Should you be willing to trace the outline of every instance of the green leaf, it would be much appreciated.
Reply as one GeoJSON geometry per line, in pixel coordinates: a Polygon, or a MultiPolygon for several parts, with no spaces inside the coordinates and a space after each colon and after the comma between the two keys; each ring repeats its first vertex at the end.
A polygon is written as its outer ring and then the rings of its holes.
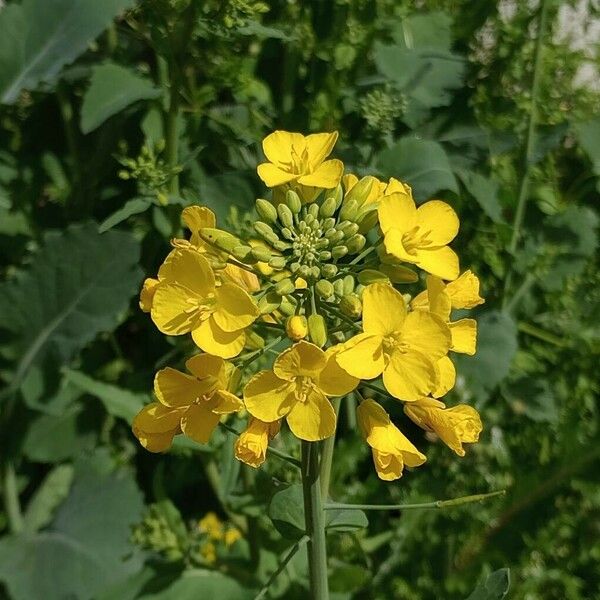
{"type": "Polygon", "coordinates": [[[347,532],[354,531],[368,527],[368,520],[366,515],[361,509],[335,509],[335,510],[326,510],[326,529],[339,532],[347,532]]]}
{"type": "Polygon", "coordinates": [[[67,464],[57,466],[48,473],[34,494],[28,505],[24,515],[24,528],[27,533],[34,533],[50,523],[59,504],[64,501],[68,494],[72,483],[74,472],[72,465],[67,464]]]}
{"type": "Polygon", "coordinates": [[[471,357],[460,355],[456,358],[457,370],[465,379],[472,396],[481,401],[485,400],[493,389],[508,375],[511,364],[518,347],[516,324],[510,315],[499,311],[488,311],[477,317],[478,327],[477,353],[471,357]]]}
{"type": "Polygon", "coordinates": [[[99,233],[104,233],[130,217],[134,215],[143,213],[153,205],[152,199],[143,197],[138,197],[128,201],[119,209],[106,218],[100,225],[98,229],[99,233]]]}
{"type": "Polygon", "coordinates": [[[504,390],[505,394],[511,402],[514,410],[518,414],[523,413],[533,421],[540,422],[554,423],[558,421],[559,416],[559,412],[555,395],[550,385],[546,380],[529,377],[523,377],[512,383],[504,390]]]}
{"type": "Polygon", "coordinates": [[[588,155],[592,163],[592,168],[594,173],[598,179],[596,185],[596,189],[600,192],[600,116],[590,121],[579,123],[575,125],[575,131],[580,145],[588,155]]]}
{"type": "Polygon", "coordinates": [[[288,487],[276,493],[271,500],[268,510],[268,514],[276,528],[282,536],[292,539],[297,539],[305,534],[304,504],[302,487],[299,483],[288,487]]]}
{"type": "Polygon", "coordinates": [[[66,382],[76,387],[81,391],[96,397],[101,401],[109,414],[116,417],[121,418],[131,423],[135,416],[148,401],[148,397],[144,394],[137,394],[122,388],[96,380],[81,372],[67,369],[64,373],[66,382]]]}
{"type": "Polygon", "coordinates": [[[484,581],[480,583],[472,593],[466,600],[501,600],[506,597],[510,586],[510,572],[508,568],[503,568],[489,575],[484,581]]]}
{"type": "Polygon", "coordinates": [[[155,87],[152,81],[138,74],[132,70],[113,63],[106,63],[93,67],[90,85],[84,96],[81,111],[81,129],[84,134],[91,132],[109,118],[137,101],[147,99],[155,99],[161,95],[161,90],[155,87]]]}
{"type": "Polygon", "coordinates": [[[10,104],[14,103],[23,89],[35,89],[40,82],[53,82],[64,65],[71,62],[87,49],[89,43],[97,37],[117,14],[133,5],[133,0],[30,0],[25,0],[20,4],[12,3],[0,11],[0,102],[10,104]]]}
{"type": "Polygon", "coordinates": [[[131,297],[139,288],[141,272],[137,265],[139,254],[139,244],[131,234],[114,231],[101,235],[97,232],[97,224],[72,225],[64,231],[49,231],[45,236],[43,247],[35,256],[31,267],[8,282],[0,284],[0,328],[5,328],[14,335],[10,348],[20,360],[9,392],[17,390],[30,367],[48,358],[60,364],[66,362],[101,331],[112,330],[119,320],[119,316],[126,308],[131,297]]]}
{"type": "Polygon", "coordinates": [[[411,186],[417,203],[431,198],[434,193],[443,190],[450,190],[458,193],[458,186],[445,151],[441,145],[433,141],[423,140],[411,137],[403,137],[394,146],[381,152],[377,157],[377,165],[384,177],[396,177],[408,182],[411,186]]]}
{"type": "Polygon", "coordinates": [[[492,179],[472,171],[460,171],[458,174],[468,191],[475,199],[486,214],[494,223],[503,223],[502,208],[498,196],[499,184],[492,179]]]}

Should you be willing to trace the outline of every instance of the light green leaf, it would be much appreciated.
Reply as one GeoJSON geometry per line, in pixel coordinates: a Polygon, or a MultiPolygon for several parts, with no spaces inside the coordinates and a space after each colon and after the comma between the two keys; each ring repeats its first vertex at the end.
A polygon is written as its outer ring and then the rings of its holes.
{"type": "Polygon", "coordinates": [[[84,96],[81,111],[81,129],[84,134],[91,132],[112,116],[139,100],[158,98],[161,94],[161,90],[155,87],[152,81],[138,74],[132,70],[113,63],[106,63],[93,67],[90,85],[84,96]]]}
{"type": "Polygon", "coordinates": [[[10,104],[14,103],[23,89],[33,90],[42,82],[53,82],[64,65],[71,62],[87,49],[88,44],[100,34],[117,14],[133,5],[133,0],[29,0],[25,0],[20,4],[12,3],[0,11],[0,102],[10,104]]]}
{"type": "Polygon", "coordinates": [[[467,599],[468,600],[501,600],[506,597],[510,586],[510,573],[509,569],[505,568],[497,571],[491,574],[483,581],[477,587],[467,599]]]}
{"type": "Polygon", "coordinates": [[[100,225],[98,229],[99,233],[103,233],[111,229],[131,216],[142,213],[149,209],[153,204],[152,199],[143,197],[138,197],[128,201],[119,209],[106,218],[100,225]]]}
{"type": "Polygon", "coordinates": [[[341,532],[347,532],[354,531],[368,527],[368,520],[366,515],[361,509],[335,509],[335,510],[326,510],[326,529],[329,530],[341,532]]]}
{"type": "Polygon", "coordinates": [[[276,493],[271,500],[268,510],[268,514],[276,528],[282,536],[292,539],[299,539],[305,532],[304,506],[302,486],[299,483],[288,487],[276,493]]]}
{"type": "Polygon", "coordinates": [[[138,267],[139,244],[131,234],[114,231],[101,235],[97,232],[97,224],[90,224],[74,225],[63,231],[51,231],[46,234],[42,248],[35,257],[31,267],[8,282],[0,284],[0,326],[13,334],[12,351],[20,360],[8,393],[17,390],[31,366],[51,357],[55,363],[64,363],[100,332],[113,329],[132,296],[139,288],[141,273],[138,267]]]}
{"type": "Polygon", "coordinates": [[[34,494],[27,506],[24,516],[24,530],[29,533],[34,533],[47,525],[51,522],[56,508],[67,496],[69,492],[73,478],[74,472],[72,465],[68,464],[55,466],[46,476],[34,494]]]}
{"type": "Polygon", "coordinates": [[[502,207],[498,198],[498,192],[499,186],[497,182],[490,178],[472,171],[460,171],[458,174],[468,191],[477,201],[481,208],[494,223],[500,223],[504,222],[502,215],[502,207]]]}
{"type": "Polygon", "coordinates": [[[395,177],[407,182],[411,185],[416,202],[422,202],[431,198],[434,193],[444,189],[458,192],[457,183],[453,173],[446,153],[441,145],[435,142],[411,137],[404,137],[393,146],[379,153],[377,160],[377,165],[384,177],[395,177]]]}

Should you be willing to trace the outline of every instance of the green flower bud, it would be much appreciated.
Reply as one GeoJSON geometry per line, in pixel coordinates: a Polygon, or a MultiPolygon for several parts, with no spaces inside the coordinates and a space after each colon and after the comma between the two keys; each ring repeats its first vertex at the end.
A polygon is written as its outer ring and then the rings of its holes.
{"type": "MultiPolygon", "coordinates": [[[[248,328],[246,332],[246,336],[245,341],[247,346],[251,349],[256,350],[261,349],[265,346],[265,341],[263,337],[250,328],[248,328]]],[[[238,375],[238,385],[240,378],[238,375]]],[[[230,380],[230,387],[232,382],[230,380]]],[[[232,389],[236,389],[235,387],[232,389]]]]}
{"type": "Polygon", "coordinates": [[[309,270],[309,277],[310,277],[314,279],[318,279],[320,276],[320,269],[319,267],[315,265],[316,266],[311,266],[309,270]]]}
{"type": "Polygon", "coordinates": [[[272,257],[272,253],[268,249],[263,247],[258,246],[253,248],[252,248],[251,252],[253,257],[258,261],[263,262],[268,262],[272,257]]]}
{"type": "Polygon", "coordinates": [[[315,203],[312,204],[308,206],[308,215],[315,219],[318,217],[319,213],[319,206],[315,203]]]}
{"type": "Polygon", "coordinates": [[[257,199],[255,203],[255,207],[258,214],[262,220],[268,223],[274,224],[277,220],[277,211],[274,205],[270,202],[266,200],[262,199],[257,199]]]}
{"type": "Polygon", "coordinates": [[[319,250],[321,250],[329,247],[330,244],[328,239],[324,238],[320,238],[315,244],[315,248],[319,250]]]}
{"type": "Polygon", "coordinates": [[[306,265],[301,265],[300,269],[299,269],[297,274],[301,277],[305,279],[309,278],[310,276],[310,268],[306,265]]]}
{"type": "Polygon", "coordinates": [[[324,200],[319,209],[319,216],[322,218],[331,218],[335,212],[336,208],[336,201],[335,197],[331,196],[324,200]]]}
{"type": "Polygon", "coordinates": [[[306,337],[308,333],[308,323],[306,317],[302,315],[295,315],[288,318],[286,322],[286,333],[290,339],[294,341],[298,341],[306,337]]]}
{"type": "Polygon", "coordinates": [[[285,197],[285,203],[290,210],[294,214],[299,214],[302,206],[302,203],[297,193],[292,190],[287,190],[285,197]]]}
{"type": "Polygon", "coordinates": [[[333,282],[334,289],[337,296],[342,297],[345,295],[343,280],[342,279],[338,279],[333,282]]]}
{"type": "Polygon", "coordinates": [[[238,245],[232,249],[231,254],[232,256],[241,262],[245,263],[256,262],[252,252],[254,250],[250,246],[238,245]]]}
{"type": "Polygon", "coordinates": [[[330,244],[333,245],[337,244],[342,241],[343,241],[345,236],[343,232],[338,230],[334,235],[329,238],[330,244]]]}
{"type": "Polygon", "coordinates": [[[334,218],[327,218],[322,221],[321,226],[324,232],[335,227],[336,222],[334,218]]]}
{"type": "Polygon", "coordinates": [[[258,235],[262,237],[266,240],[275,236],[275,239],[278,239],[278,237],[273,230],[268,224],[261,221],[258,221],[253,224],[254,228],[258,235]]]}
{"type": "Polygon", "coordinates": [[[321,298],[325,299],[329,298],[334,295],[334,288],[332,283],[325,279],[320,279],[315,285],[315,289],[317,293],[321,298]]]}
{"type": "Polygon", "coordinates": [[[324,235],[325,238],[330,239],[338,233],[336,229],[335,228],[332,228],[325,230],[324,235]]]}
{"type": "Polygon", "coordinates": [[[303,220],[299,222],[298,226],[298,230],[301,232],[303,232],[307,229],[307,225],[305,221],[303,220]]]}
{"type": "Polygon", "coordinates": [[[399,265],[379,264],[379,270],[386,275],[394,283],[413,283],[418,281],[418,276],[416,272],[409,268],[404,266],[399,265]]]}
{"type": "Polygon", "coordinates": [[[346,241],[346,245],[350,254],[355,254],[361,251],[364,247],[366,243],[366,238],[362,235],[357,233],[352,236],[346,241]]]}
{"type": "Polygon", "coordinates": [[[328,279],[332,278],[336,275],[338,271],[338,267],[336,265],[332,264],[326,264],[321,267],[320,271],[320,275],[328,279]]]}
{"type": "Polygon", "coordinates": [[[373,187],[378,182],[373,176],[367,176],[360,179],[346,195],[344,202],[355,201],[358,207],[362,207],[369,196],[373,187]]]}
{"type": "Polygon", "coordinates": [[[301,265],[299,262],[295,261],[296,262],[292,262],[290,266],[290,269],[292,273],[295,273],[300,269],[301,265]]]}
{"type": "Polygon", "coordinates": [[[200,228],[199,233],[200,237],[205,241],[218,248],[226,252],[231,252],[234,247],[242,245],[242,242],[235,236],[229,233],[216,228],[200,228]]]}
{"type": "Polygon", "coordinates": [[[321,251],[318,256],[319,260],[323,262],[325,262],[331,260],[332,257],[331,252],[327,251],[321,251]]]}
{"type": "Polygon", "coordinates": [[[356,200],[352,199],[346,199],[343,203],[339,214],[341,219],[353,221],[358,211],[359,206],[356,200]]]}
{"type": "Polygon", "coordinates": [[[336,260],[342,258],[348,254],[348,249],[347,247],[342,245],[338,245],[333,247],[331,253],[332,253],[332,257],[336,260]]]}
{"type": "Polygon", "coordinates": [[[389,283],[389,278],[385,274],[380,271],[373,269],[365,269],[359,273],[357,277],[360,284],[366,286],[375,283],[389,283]]]}
{"type": "MultiPolygon", "coordinates": [[[[232,371],[230,377],[228,385],[228,392],[236,393],[239,386],[241,382],[242,376],[242,372],[239,368],[235,367],[232,371]]],[[[247,337],[246,338],[247,344],[250,339],[256,349],[264,347],[265,343],[264,339],[259,335],[250,329],[246,333],[247,337]]]]}
{"type": "Polygon", "coordinates": [[[327,340],[327,329],[325,319],[320,314],[313,314],[308,317],[308,328],[309,338],[311,342],[320,347],[324,346],[327,340]]]}
{"type": "Polygon", "coordinates": [[[296,305],[292,302],[286,297],[284,297],[279,308],[282,313],[287,316],[293,316],[296,310],[296,305]]]}
{"type": "MultiPolygon", "coordinates": [[[[304,220],[307,226],[310,226],[315,220],[315,218],[311,213],[307,214],[304,220]]],[[[310,205],[313,206],[317,206],[315,205],[310,205]]]]}
{"type": "Polygon", "coordinates": [[[342,313],[351,318],[355,319],[361,316],[362,312],[362,305],[361,301],[357,295],[352,293],[346,295],[340,300],[339,307],[342,313]]]}
{"type": "Polygon", "coordinates": [[[286,265],[286,259],[283,257],[277,256],[273,256],[268,262],[269,266],[275,269],[283,269],[286,265]]]}
{"type": "Polygon", "coordinates": [[[282,240],[277,239],[276,241],[272,242],[270,242],[273,248],[281,252],[288,250],[292,247],[289,243],[281,241],[282,240]]]}
{"type": "MultiPolygon", "coordinates": [[[[348,224],[344,226],[341,230],[344,234],[345,237],[348,238],[352,236],[357,233],[359,229],[359,225],[355,223],[351,222],[347,222],[348,224]]],[[[340,230],[340,228],[338,225],[338,230],[340,230]]]]}
{"type": "Polygon", "coordinates": [[[275,284],[274,289],[276,293],[282,296],[293,293],[295,290],[294,284],[290,278],[285,278],[275,284]]]}
{"type": "Polygon", "coordinates": [[[359,225],[359,232],[364,234],[374,228],[378,222],[378,213],[376,209],[372,209],[367,212],[362,216],[356,219],[359,225]]]}
{"type": "Polygon", "coordinates": [[[285,227],[284,227],[281,232],[284,238],[285,238],[289,240],[293,240],[294,238],[294,236],[292,232],[289,228],[285,227]]]}
{"type": "Polygon", "coordinates": [[[339,208],[343,200],[343,189],[340,183],[336,188],[327,192],[326,199],[330,198],[334,198],[335,202],[335,208],[334,212],[339,208]]]}
{"type": "Polygon", "coordinates": [[[292,229],[293,227],[293,215],[291,210],[286,204],[280,203],[277,207],[278,217],[279,215],[279,220],[283,226],[292,229]]]}
{"type": "Polygon", "coordinates": [[[351,275],[347,275],[342,279],[343,285],[343,294],[341,295],[347,295],[353,292],[355,287],[355,281],[353,276],[351,275]]]}
{"type": "Polygon", "coordinates": [[[258,302],[258,307],[260,314],[268,314],[273,312],[279,308],[281,304],[282,299],[280,295],[273,291],[270,291],[260,298],[258,302]]]}

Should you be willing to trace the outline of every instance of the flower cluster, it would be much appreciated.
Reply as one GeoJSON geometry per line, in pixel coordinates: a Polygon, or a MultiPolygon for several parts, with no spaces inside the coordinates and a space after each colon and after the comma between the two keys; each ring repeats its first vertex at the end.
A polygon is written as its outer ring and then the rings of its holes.
{"type": "Polygon", "coordinates": [[[178,433],[205,444],[224,415],[246,410],[249,422],[235,443],[236,458],[256,468],[264,462],[270,442],[279,432],[283,419],[296,438],[315,443],[335,434],[337,416],[331,399],[351,394],[358,400],[357,424],[371,450],[378,475],[386,481],[401,477],[404,466],[417,467],[427,458],[402,434],[376,399],[403,403],[406,416],[424,430],[433,433],[459,456],[464,456],[463,444],[476,442],[483,426],[474,408],[463,405],[448,407],[440,400],[455,385],[456,373],[451,353],[475,354],[477,327],[473,318],[453,319],[452,310],[473,308],[482,303],[477,277],[468,270],[460,274],[459,259],[449,245],[458,233],[459,219],[448,203],[434,199],[417,206],[407,183],[345,173],[343,162],[330,158],[338,133],[308,135],[276,131],[262,142],[266,161],[258,166],[258,175],[272,191],[271,199],[257,199],[253,235],[242,237],[218,228],[213,212],[203,206],[186,207],[181,218],[190,232],[189,239],[173,239],[173,248],[154,278],[145,280],[139,304],[166,335],[190,335],[201,353],[185,362],[188,374],[168,367],[156,373],[154,389],[157,400],[142,409],[133,422],[133,432],[148,451],[166,451],[178,433]],[[256,359],[267,357],[270,351],[278,354],[270,369],[253,369],[256,359]]]}

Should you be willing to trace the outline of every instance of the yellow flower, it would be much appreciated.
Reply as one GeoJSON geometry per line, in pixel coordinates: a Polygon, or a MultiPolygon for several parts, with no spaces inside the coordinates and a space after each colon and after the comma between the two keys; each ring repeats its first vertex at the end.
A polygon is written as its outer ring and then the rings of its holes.
{"type": "Polygon", "coordinates": [[[343,163],[337,159],[325,160],[331,152],[337,140],[338,133],[321,133],[305,136],[299,133],[292,133],[284,131],[275,131],[263,140],[263,150],[268,162],[260,164],[257,169],[258,175],[268,187],[273,188],[284,185],[297,190],[304,202],[312,202],[320,189],[335,188],[340,182],[343,172],[343,163]]]}
{"type": "Polygon", "coordinates": [[[210,565],[216,563],[217,557],[216,548],[214,544],[210,542],[206,542],[200,547],[200,552],[205,562],[210,565]]]}
{"type": "Polygon", "coordinates": [[[411,420],[426,431],[433,432],[437,434],[441,440],[459,456],[464,456],[465,452],[462,446],[463,443],[476,443],[483,428],[480,416],[474,408],[466,405],[460,405],[447,409],[442,402],[429,398],[422,398],[416,402],[405,405],[404,410],[411,420]]]}
{"type": "Polygon", "coordinates": [[[432,392],[436,382],[436,362],[447,354],[450,344],[450,333],[447,326],[436,316],[424,311],[407,312],[406,305],[401,294],[387,284],[377,283],[368,286],[363,293],[363,333],[352,338],[342,346],[337,358],[339,365],[349,374],[360,379],[372,379],[382,374],[385,387],[394,397],[406,401],[413,401],[432,392]]]}
{"type": "Polygon", "coordinates": [[[180,335],[190,332],[195,343],[204,351],[225,358],[230,358],[239,354],[245,343],[245,330],[258,316],[258,308],[247,292],[234,283],[226,282],[217,287],[212,269],[204,256],[196,250],[183,248],[173,251],[162,266],[159,275],[160,282],[156,287],[151,312],[152,319],[162,333],[173,335],[180,335]]]}
{"type": "Polygon", "coordinates": [[[235,368],[232,364],[218,357],[206,354],[199,354],[186,361],[186,367],[191,374],[189,375],[168,367],[157,372],[154,382],[154,392],[158,400],[144,407],[133,420],[133,432],[145,448],[153,452],[166,451],[170,446],[174,436],[182,432],[197,443],[207,443],[212,432],[219,422],[221,415],[236,412],[243,408],[241,400],[227,390],[235,368]]]}
{"type": "Polygon", "coordinates": [[[363,200],[358,204],[361,206],[377,203],[383,196],[397,192],[411,194],[411,188],[406,184],[394,178],[390,178],[388,183],[383,182],[374,177],[370,176],[364,177],[359,180],[357,176],[351,173],[342,176],[342,183],[344,188],[345,196],[349,198],[352,197],[351,191],[359,181],[366,184],[368,192],[363,200]]]}
{"type": "Polygon", "coordinates": [[[208,535],[210,539],[218,541],[224,538],[223,523],[213,511],[207,513],[198,523],[198,528],[200,532],[208,535]]]}
{"type": "Polygon", "coordinates": [[[360,403],[357,409],[357,421],[363,436],[372,449],[373,459],[378,476],[382,479],[388,481],[396,480],[402,476],[404,465],[411,467],[417,467],[425,462],[426,458],[398,429],[391,421],[389,415],[375,400],[368,399],[360,403]]]}
{"type": "Polygon", "coordinates": [[[252,467],[256,468],[263,464],[265,460],[269,441],[275,437],[279,431],[280,427],[280,421],[276,421],[271,423],[266,423],[251,416],[246,430],[241,433],[235,444],[235,455],[237,459],[252,467]]]}
{"type": "Polygon", "coordinates": [[[152,307],[153,300],[156,287],[159,283],[159,279],[150,278],[146,278],[143,283],[142,289],[140,293],[139,306],[143,312],[150,312],[152,307]]]}
{"type": "MultiPolygon", "coordinates": [[[[480,295],[480,283],[478,277],[468,269],[460,275],[457,279],[446,284],[444,290],[445,294],[450,298],[451,307],[454,309],[471,309],[486,302],[480,295]]],[[[429,301],[428,293],[426,290],[414,297],[411,303],[413,308],[428,309],[429,301]]]]}
{"type": "Polygon", "coordinates": [[[459,261],[454,251],[447,246],[455,237],[459,228],[459,220],[453,209],[446,203],[436,200],[426,202],[417,208],[409,190],[408,192],[396,192],[383,197],[378,208],[379,222],[384,235],[385,248],[388,253],[399,260],[415,264],[424,270],[446,280],[457,279],[459,272],[459,261]]]}
{"type": "Polygon", "coordinates": [[[322,440],[334,434],[337,417],[327,396],[342,396],[353,390],[359,382],[340,368],[336,361],[336,349],[329,349],[326,353],[315,345],[305,341],[300,341],[280,354],[273,366],[273,370],[265,370],[258,373],[249,381],[244,390],[244,400],[249,413],[264,422],[271,423],[285,417],[292,432],[296,437],[308,441],[322,440]]]}
{"type": "Polygon", "coordinates": [[[242,538],[241,532],[236,528],[229,528],[225,533],[224,541],[226,546],[229,547],[242,538]]]}

